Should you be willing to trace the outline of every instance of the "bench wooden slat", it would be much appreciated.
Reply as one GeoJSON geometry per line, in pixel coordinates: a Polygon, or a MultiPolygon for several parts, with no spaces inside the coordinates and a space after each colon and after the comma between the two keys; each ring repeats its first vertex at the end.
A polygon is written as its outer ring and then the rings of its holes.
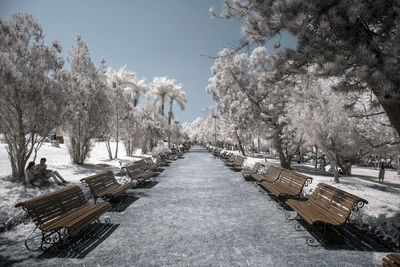
{"type": "Polygon", "coordinates": [[[129,177],[133,180],[137,180],[141,179],[146,180],[156,175],[156,173],[149,171],[145,171],[144,168],[146,165],[145,161],[143,160],[139,160],[141,161],[135,162],[133,164],[123,167],[124,168],[127,170],[129,177]]]}
{"type": "Polygon", "coordinates": [[[245,159],[245,157],[240,156],[236,156],[235,160],[232,162],[230,162],[226,163],[227,166],[232,167],[237,167],[242,165],[245,159]]]}
{"type": "Polygon", "coordinates": [[[260,162],[256,162],[250,170],[250,168],[246,168],[241,171],[242,175],[244,176],[248,176],[253,174],[257,174],[259,170],[262,165],[260,162]]]}
{"type": "Polygon", "coordinates": [[[396,254],[392,253],[393,254],[387,254],[383,259],[382,257],[383,265],[385,267],[399,267],[400,265],[400,254],[396,254]]]}
{"type": "Polygon", "coordinates": [[[53,233],[57,232],[61,234],[59,231],[64,228],[66,229],[69,235],[75,235],[86,226],[95,220],[107,211],[111,209],[110,203],[106,202],[98,204],[90,204],[85,198],[82,190],[77,186],[71,186],[61,190],[23,202],[17,203],[15,207],[22,207],[26,210],[28,214],[43,233],[43,238],[45,238],[45,233],[53,233]]]}
{"type": "MultiPolygon", "coordinates": [[[[283,169],[279,176],[278,180],[272,182],[267,180],[260,183],[260,185],[273,194],[277,197],[283,195],[292,196],[299,196],[302,191],[304,186],[310,181],[312,181],[312,178],[290,170],[283,169]]],[[[273,172],[277,172],[274,169],[273,172]]]]}
{"type": "Polygon", "coordinates": [[[313,192],[310,198],[306,201],[302,201],[291,199],[285,201],[287,205],[297,212],[297,214],[307,221],[311,225],[320,222],[336,226],[340,226],[347,222],[351,213],[357,206],[361,202],[366,204],[369,202],[364,199],[356,196],[332,186],[323,183],[319,183],[313,192]]]}
{"type": "Polygon", "coordinates": [[[266,181],[271,183],[277,180],[278,180],[279,177],[283,170],[282,168],[276,167],[271,165],[268,168],[263,174],[254,174],[253,173],[252,178],[259,182],[266,181]]]}
{"type": "Polygon", "coordinates": [[[123,193],[127,190],[132,187],[132,183],[124,184],[119,184],[115,178],[113,173],[109,171],[104,172],[81,179],[81,181],[89,186],[91,192],[95,199],[95,202],[99,198],[109,198],[107,197],[113,198],[123,193]]]}

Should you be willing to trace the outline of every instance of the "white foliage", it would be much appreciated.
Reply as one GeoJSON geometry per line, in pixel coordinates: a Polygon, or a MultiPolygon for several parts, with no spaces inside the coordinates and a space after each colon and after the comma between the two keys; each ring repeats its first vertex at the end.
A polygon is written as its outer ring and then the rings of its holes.
{"type": "Polygon", "coordinates": [[[11,15],[7,21],[0,20],[0,130],[4,135],[8,145],[8,151],[14,177],[18,178],[23,177],[25,164],[32,153],[36,153],[40,146],[44,137],[48,135],[50,131],[61,123],[60,116],[65,96],[62,82],[65,77],[65,73],[61,71],[63,61],[60,57],[61,47],[58,42],[53,42],[52,46],[46,45],[41,27],[31,15],[18,13],[11,15]]]}
{"type": "Polygon", "coordinates": [[[83,164],[85,160],[89,155],[92,146],[91,139],[102,134],[107,126],[109,111],[109,100],[106,93],[106,85],[102,77],[96,69],[91,60],[88,49],[84,40],[78,34],[77,39],[77,45],[72,47],[70,54],[70,80],[68,86],[68,104],[64,112],[65,122],[65,127],[70,139],[69,149],[72,161],[78,164],[83,164]]]}

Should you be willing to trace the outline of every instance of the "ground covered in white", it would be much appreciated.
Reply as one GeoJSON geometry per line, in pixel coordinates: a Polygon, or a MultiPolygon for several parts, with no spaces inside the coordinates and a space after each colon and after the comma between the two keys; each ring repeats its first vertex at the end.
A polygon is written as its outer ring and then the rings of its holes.
{"type": "MultiPolygon", "coordinates": [[[[333,177],[327,174],[319,175],[314,173],[314,166],[308,163],[298,164],[292,161],[292,167],[297,171],[313,178],[313,182],[304,190],[305,197],[311,195],[318,183],[322,182],[336,187],[367,200],[369,203],[359,210],[353,219],[361,226],[368,227],[368,230],[374,233],[382,238],[399,247],[400,243],[400,177],[395,170],[390,169],[386,169],[384,184],[378,183],[378,174],[379,170],[376,168],[355,166],[351,169],[354,176],[340,176],[340,183],[335,183],[333,177]],[[301,170],[305,170],[303,173],[301,170]]],[[[280,164],[278,159],[267,158],[267,163],[264,159],[256,158],[248,158],[244,164],[251,168],[256,162],[260,162],[268,166],[269,164],[279,166],[280,164]]],[[[317,171],[316,173],[322,173],[317,171]]]]}
{"type": "Polygon", "coordinates": [[[102,222],[106,216],[111,219],[111,224],[93,224],[85,230],[96,234],[79,237],[75,251],[57,252],[34,252],[26,250],[23,245],[23,241],[34,228],[33,222],[21,223],[16,227],[0,235],[0,260],[16,266],[188,266],[336,266],[368,266],[381,265],[381,259],[389,250],[366,237],[345,236],[346,243],[323,244],[317,247],[306,246],[306,239],[311,234],[307,231],[296,231],[294,227],[296,221],[289,221],[285,219],[286,210],[279,209],[276,201],[271,201],[267,194],[256,183],[245,180],[239,172],[234,172],[224,165],[222,160],[214,158],[202,148],[194,148],[181,159],[175,161],[155,178],[155,186],[142,188],[137,187],[126,192],[127,196],[123,202],[127,204],[124,208],[108,212],[101,217],[102,222]]]}
{"type": "MultiPolygon", "coordinates": [[[[267,235],[271,231],[279,232],[285,220],[275,218],[277,212],[271,204],[262,208],[259,204],[261,199],[251,187],[245,186],[246,182],[239,174],[231,172],[216,159],[212,159],[208,153],[198,152],[194,154],[188,153],[184,160],[175,163],[160,175],[160,183],[154,190],[141,192],[134,189],[134,199],[141,198],[125,211],[118,213],[107,213],[104,217],[111,216],[111,220],[118,223],[136,231],[129,240],[123,238],[127,231],[118,231],[105,240],[115,248],[122,244],[126,250],[134,243],[136,247],[133,254],[137,258],[129,258],[141,264],[146,264],[154,256],[148,255],[155,243],[150,244],[151,236],[159,238],[158,249],[170,246],[170,238],[178,238],[172,252],[168,250],[162,253],[170,255],[173,251],[173,259],[169,262],[164,262],[162,258],[153,259],[150,263],[159,264],[176,263],[174,257],[178,257],[182,251],[189,253],[184,260],[194,259],[202,263],[212,263],[211,258],[204,255],[203,261],[187,249],[186,240],[198,235],[196,226],[202,228],[201,223],[212,223],[209,227],[219,227],[217,222],[229,225],[236,224],[241,230],[230,237],[222,232],[215,233],[210,229],[201,229],[205,232],[210,231],[218,238],[204,236],[206,244],[215,244],[217,250],[227,246],[226,239],[235,244],[237,236],[245,238],[239,242],[241,246],[252,243],[246,239],[253,234],[248,220],[257,220],[258,227],[267,235]],[[210,220],[220,212],[219,222],[210,220]],[[150,201],[146,207],[141,207],[144,201],[150,201]],[[163,212],[169,213],[163,217],[156,217],[163,212]],[[198,203],[197,196],[207,202],[198,203]],[[135,219],[131,221],[127,216],[128,212],[135,219]],[[244,213],[243,208],[252,214],[238,215],[244,213]],[[193,210],[201,207],[206,212],[193,210]],[[184,188],[188,182],[193,188],[184,188]],[[216,189],[221,196],[213,195],[216,189]],[[229,220],[224,214],[229,211],[229,220]],[[262,224],[266,222],[269,226],[265,228],[262,224]],[[185,232],[187,227],[193,232],[185,232]],[[152,226],[143,228],[146,223],[152,226]],[[277,229],[269,228],[273,224],[277,229]],[[217,237],[222,233],[221,240],[217,237]],[[257,213],[251,213],[254,208],[257,213]],[[116,241],[114,237],[122,238],[116,241]],[[195,224],[199,219],[200,225],[195,224]],[[179,209],[175,214],[174,209],[179,209]]],[[[400,220],[400,178],[394,170],[386,170],[386,184],[378,184],[377,179],[378,172],[375,168],[354,167],[352,171],[355,177],[340,177],[340,184],[334,183],[333,178],[325,173],[315,172],[312,165],[292,163],[295,169],[313,178],[313,182],[305,189],[305,195],[309,195],[319,182],[327,183],[366,199],[369,203],[357,212],[353,220],[361,226],[395,246],[399,244],[400,220]]],[[[12,257],[26,257],[27,253],[22,241],[34,230],[34,225],[29,219],[23,220],[24,216],[22,209],[14,207],[16,203],[62,188],[64,186],[55,184],[49,187],[39,189],[24,186],[12,180],[10,168],[5,145],[0,143],[0,217],[5,225],[15,226],[0,235],[0,247],[4,244],[17,248],[12,257]]],[[[146,156],[137,151],[134,157],[126,157],[121,144],[118,160],[109,160],[104,142],[97,142],[86,164],[81,167],[71,163],[66,146],[55,147],[48,143],[44,144],[37,157],[37,163],[42,156],[47,158],[48,168],[56,170],[71,184],[80,184],[81,178],[111,169],[116,173],[121,171],[120,167],[146,156]]],[[[279,254],[281,258],[275,259],[273,252],[267,260],[260,256],[265,252],[261,245],[268,247],[273,240],[267,242],[265,238],[257,234],[254,238],[257,249],[252,252],[238,248],[225,252],[234,255],[235,260],[241,261],[240,253],[254,254],[253,260],[261,265],[264,260],[289,264],[293,259],[285,254],[279,254]]],[[[279,160],[248,157],[244,165],[251,168],[255,162],[261,162],[266,165],[279,165],[279,160]]],[[[291,236],[295,237],[297,246],[301,246],[298,251],[304,251],[302,237],[290,232],[291,236]]],[[[204,244],[192,243],[193,249],[199,249],[204,253],[208,251],[204,244]]],[[[291,243],[290,239],[274,236],[276,243],[291,243]]],[[[98,252],[103,258],[114,258],[107,250],[98,252]]],[[[373,253],[374,262],[379,262],[384,253],[373,253]]],[[[229,262],[223,253],[216,255],[225,263],[229,262]]],[[[96,253],[92,251],[88,260],[97,261],[96,253]]],[[[328,256],[334,259],[336,254],[332,251],[328,256]]],[[[345,252],[341,252],[341,256],[349,260],[345,252]]],[[[358,263],[362,263],[362,256],[359,254],[358,263]]],[[[318,250],[318,253],[325,254],[326,250],[318,250]]],[[[54,261],[52,257],[46,264],[54,261]]],[[[285,245],[280,248],[285,252],[285,245]]],[[[3,251],[10,253],[9,249],[3,251]]]]}
{"type": "MultiPolygon", "coordinates": [[[[66,145],[61,143],[57,148],[46,141],[39,151],[35,163],[38,164],[41,157],[46,158],[48,169],[57,170],[69,184],[81,184],[79,179],[111,169],[115,173],[121,172],[121,167],[145,157],[148,157],[152,155],[143,155],[139,149],[133,157],[126,156],[122,143],[119,144],[118,155],[118,160],[110,160],[104,142],[94,142],[94,146],[89,159],[81,166],[72,163],[66,145]]],[[[5,228],[17,224],[24,214],[23,209],[14,207],[18,202],[30,199],[62,188],[66,185],[58,185],[55,183],[51,186],[39,188],[35,187],[27,187],[20,183],[16,183],[11,175],[12,172],[5,144],[0,143],[0,227],[5,228]]],[[[116,142],[111,143],[114,154],[116,142]]]]}

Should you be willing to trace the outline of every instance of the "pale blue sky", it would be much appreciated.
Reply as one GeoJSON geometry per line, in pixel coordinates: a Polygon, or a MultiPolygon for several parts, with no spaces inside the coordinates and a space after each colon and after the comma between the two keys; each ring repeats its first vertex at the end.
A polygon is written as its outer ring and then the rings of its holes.
{"type": "MultiPolygon", "coordinates": [[[[151,82],[154,76],[167,76],[176,80],[184,85],[183,89],[187,94],[188,101],[185,111],[180,111],[176,106],[173,111],[180,122],[191,121],[202,115],[201,111],[204,107],[215,105],[205,90],[211,74],[210,69],[214,61],[201,55],[216,56],[219,51],[226,47],[232,47],[241,37],[240,29],[241,21],[237,19],[233,20],[224,20],[210,17],[208,11],[211,5],[218,11],[221,7],[223,0],[155,0],[129,1],[71,0],[67,1],[53,0],[0,0],[0,19],[7,19],[13,12],[24,12],[32,14],[43,28],[47,42],[57,39],[62,43],[64,56],[74,42],[77,33],[81,34],[90,49],[91,57],[97,66],[103,56],[110,66],[117,70],[125,64],[129,70],[134,72],[140,77],[147,76],[147,83],[151,82]]],[[[282,47],[293,47],[297,44],[295,38],[286,35],[281,38],[282,47]]],[[[268,51],[274,52],[272,42],[267,44],[268,51]]]]}

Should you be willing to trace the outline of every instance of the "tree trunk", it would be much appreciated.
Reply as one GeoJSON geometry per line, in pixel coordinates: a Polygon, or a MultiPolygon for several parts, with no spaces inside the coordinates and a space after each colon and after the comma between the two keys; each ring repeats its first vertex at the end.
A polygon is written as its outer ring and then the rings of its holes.
{"type": "Polygon", "coordinates": [[[109,137],[106,141],[105,139],[105,143],[106,147],[109,157],[110,160],[113,160],[113,158],[110,144],[109,137]]]}
{"type": "Polygon", "coordinates": [[[315,160],[314,165],[317,170],[318,164],[318,148],[319,147],[315,146],[315,160]]]}
{"type": "Polygon", "coordinates": [[[161,99],[160,111],[161,115],[165,116],[164,115],[165,100],[165,96],[162,96],[161,99]]]}
{"type": "Polygon", "coordinates": [[[118,105],[116,105],[116,145],[115,154],[114,158],[117,159],[118,157],[119,138],[119,116],[118,111],[119,113],[118,105]]]}
{"type": "Polygon", "coordinates": [[[151,152],[153,150],[154,146],[154,142],[152,137],[150,137],[149,142],[149,151],[151,152]]]}
{"type": "Polygon", "coordinates": [[[290,161],[283,152],[284,151],[280,148],[276,149],[278,150],[280,161],[281,167],[285,169],[290,169],[291,167],[291,163],[290,161]]]}
{"type": "Polygon", "coordinates": [[[337,164],[341,169],[343,173],[343,175],[347,176],[351,176],[351,171],[352,165],[349,163],[345,163],[343,164],[339,162],[337,164]]]}
{"type": "Polygon", "coordinates": [[[334,168],[334,181],[335,183],[339,183],[340,182],[339,179],[339,174],[337,168],[334,168]]]}
{"type": "Polygon", "coordinates": [[[397,164],[397,174],[400,175],[400,155],[398,155],[396,156],[397,164]]]}
{"type": "Polygon", "coordinates": [[[239,136],[237,131],[235,131],[236,136],[238,141],[239,147],[240,150],[243,156],[245,156],[245,153],[244,148],[242,144],[242,142],[239,136]]]}
{"type": "Polygon", "coordinates": [[[252,155],[254,158],[255,147],[254,140],[252,136],[251,135],[251,139],[252,151],[252,155]]]}
{"type": "Polygon", "coordinates": [[[400,105],[399,103],[395,101],[390,103],[386,102],[379,101],[386,114],[388,117],[391,124],[395,129],[398,135],[400,136],[400,115],[399,117],[400,111],[400,105]]]}

